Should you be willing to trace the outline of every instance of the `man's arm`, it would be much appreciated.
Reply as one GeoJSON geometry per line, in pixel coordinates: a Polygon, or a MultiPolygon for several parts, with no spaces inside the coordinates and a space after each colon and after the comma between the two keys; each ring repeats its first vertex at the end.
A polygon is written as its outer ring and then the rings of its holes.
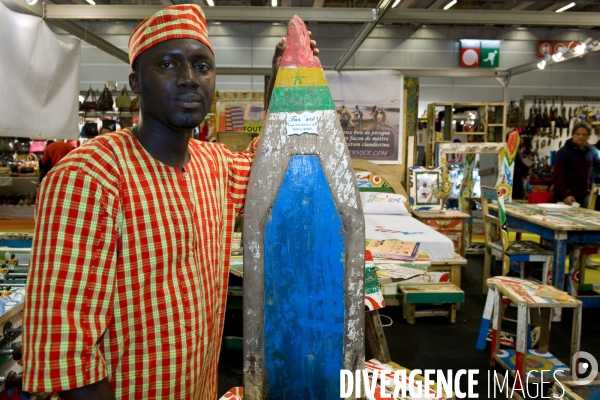
{"type": "Polygon", "coordinates": [[[23,315],[23,389],[29,392],[43,392],[66,391],[95,384],[107,378],[107,370],[103,356],[98,347],[98,343],[111,322],[112,314],[117,246],[116,211],[118,207],[116,196],[81,169],[79,164],[73,168],[66,164],[59,170],[50,173],[40,187],[36,204],[36,227],[30,260],[25,307],[23,315]]]}

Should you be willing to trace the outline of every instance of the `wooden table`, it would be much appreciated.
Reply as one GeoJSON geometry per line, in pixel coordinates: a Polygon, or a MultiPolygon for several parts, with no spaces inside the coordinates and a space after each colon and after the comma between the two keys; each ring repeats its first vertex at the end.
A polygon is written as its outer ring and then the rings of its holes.
{"type": "MultiPolygon", "coordinates": [[[[600,243],[600,212],[582,208],[573,208],[560,215],[545,215],[535,204],[505,203],[505,209],[507,220],[507,224],[512,227],[524,230],[538,235],[547,240],[554,241],[553,250],[554,256],[553,260],[552,285],[559,289],[564,291],[564,278],[568,244],[600,243]]],[[[490,212],[497,214],[497,205],[489,204],[490,212]]]]}
{"type": "Polygon", "coordinates": [[[465,244],[467,220],[470,216],[469,214],[456,210],[436,210],[432,211],[424,210],[414,210],[413,213],[414,217],[426,225],[443,234],[453,241],[455,250],[455,252],[459,254],[463,257],[465,256],[465,244]]]}
{"type": "Polygon", "coordinates": [[[494,315],[490,363],[493,367],[497,362],[505,368],[514,376],[519,375],[521,379],[515,379],[515,390],[520,389],[519,382],[541,382],[544,378],[540,370],[546,370],[546,376],[553,376],[559,380],[572,379],[569,373],[571,361],[579,350],[581,330],[581,319],[582,303],[574,297],[568,296],[565,292],[555,291],[565,296],[560,300],[539,296],[536,291],[542,286],[531,282],[520,284],[500,284],[496,286],[494,306],[497,311],[494,315]],[[574,308],[571,341],[571,351],[567,364],[563,364],[549,352],[549,340],[552,311],[560,312],[562,308],[574,308]],[[505,307],[502,301],[502,296],[509,298],[512,302],[517,304],[518,310],[516,352],[511,349],[499,350],[501,323],[505,307]],[[529,337],[527,318],[530,309],[539,309],[540,315],[540,337],[537,350],[533,353],[528,347],[528,335],[529,337]],[[526,358],[533,358],[532,363],[527,362],[526,358]],[[542,366],[532,368],[531,365],[537,364],[542,366]],[[529,375],[529,369],[536,370],[529,375]]]}

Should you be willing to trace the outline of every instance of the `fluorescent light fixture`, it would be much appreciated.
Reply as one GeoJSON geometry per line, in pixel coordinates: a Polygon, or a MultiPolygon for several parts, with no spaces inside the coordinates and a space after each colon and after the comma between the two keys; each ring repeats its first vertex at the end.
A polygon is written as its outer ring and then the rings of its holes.
{"type": "Polygon", "coordinates": [[[208,6],[213,7],[214,7],[214,1],[212,0],[207,0],[207,2],[208,6]]]}
{"type": "Polygon", "coordinates": [[[552,60],[555,62],[559,62],[564,60],[564,56],[569,50],[566,46],[556,53],[552,55],[552,60]]]}
{"type": "Polygon", "coordinates": [[[95,1],[93,0],[84,0],[91,5],[96,5],[95,1]]]}
{"type": "Polygon", "coordinates": [[[447,10],[452,7],[457,3],[457,0],[452,0],[451,2],[446,5],[446,6],[442,9],[447,10]]]}
{"type": "Polygon", "coordinates": [[[575,6],[576,4],[577,3],[573,2],[555,11],[558,13],[562,12],[571,8],[575,6]]]}
{"type": "Polygon", "coordinates": [[[271,6],[273,7],[277,7],[277,0],[271,0],[271,6]]]}
{"type": "Polygon", "coordinates": [[[402,1],[400,0],[395,0],[394,4],[393,2],[392,8],[394,8],[402,1]]]}
{"type": "Polygon", "coordinates": [[[579,55],[583,55],[586,52],[587,46],[591,41],[592,40],[591,38],[587,38],[585,41],[576,46],[575,46],[574,50],[575,54],[579,55]]]}

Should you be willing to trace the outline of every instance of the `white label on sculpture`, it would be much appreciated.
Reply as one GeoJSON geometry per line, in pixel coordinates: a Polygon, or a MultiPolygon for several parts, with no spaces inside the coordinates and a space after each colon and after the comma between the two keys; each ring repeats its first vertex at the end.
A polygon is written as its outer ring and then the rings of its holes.
{"type": "Polygon", "coordinates": [[[289,113],[287,114],[286,118],[287,136],[307,134],[311,134],[318,135],[317,127],[318,125],[319,119],[323,112],[303,112],[299,114],[289,113]]]}

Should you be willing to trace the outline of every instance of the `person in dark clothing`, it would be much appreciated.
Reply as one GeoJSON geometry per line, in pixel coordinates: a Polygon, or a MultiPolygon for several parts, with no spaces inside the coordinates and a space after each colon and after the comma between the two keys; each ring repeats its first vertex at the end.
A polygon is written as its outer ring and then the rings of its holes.
{"type": "Polygon", "coordinates": [[[515,159],[513,180],[513,184],[512,199],[525,199],[525,182],[530,173],[530,168],[524,163],[522,155],[519,148],[515,159]]]}
{"type": "Polygon", "coordinates": [[[587,207],[591,188],[592,178],[591,174],[592,168],[600,166],[600,160],[596,155],[595,151],[587,142],[592,130],[591,126],[585,122],[580,122],[575,124],[572,130],[572,138],[567,140],[563,147],[556,154],[553,168],[554,190],[554,194],[556,201],[562,201],[566,204],[570,205],[575,202],[579,203],[582,207],[587,207]]]}

